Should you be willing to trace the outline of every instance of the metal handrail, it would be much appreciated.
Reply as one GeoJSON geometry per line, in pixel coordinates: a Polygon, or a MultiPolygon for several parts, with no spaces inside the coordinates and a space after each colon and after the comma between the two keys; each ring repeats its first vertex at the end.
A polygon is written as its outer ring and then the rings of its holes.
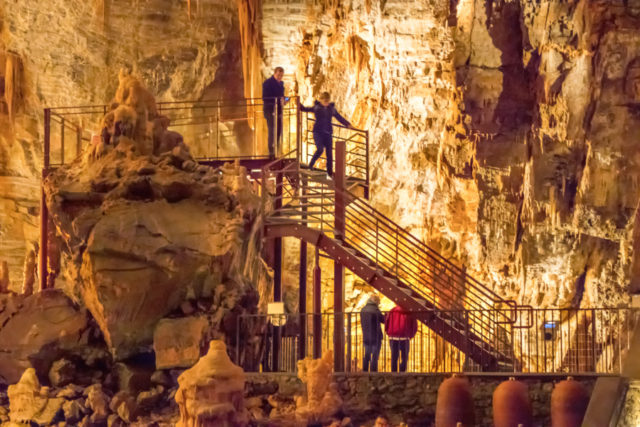
{"type": "MultiPolygon", "coordinates": [[[[515,330],[510,348],[505,351],[500,364],[494,365],[490,372],[563,375],[619,375],[625,362],[624,357],[631,345],[631,337],[640,320],[640,310],[621,308],[580,309],[532,309],[531,314],[533,323],[530,328],[515,330]]],[[[312,345],[305,346],[307,354],[301,354],[295,351],[301,341],[309,342],[319,340],[319,348],[336,351],[331,337],[338,318],[343,319],[347,338],[344,343],[345,373],[360,371],[364,354],[362,325],[359,311],[339,313],[332,312],[276,315],[258,314],[238,316],[236,362],[249,372],[268,367],[260,361],[270,360],[259,353],[258,361],[243,353],[244,347],[239,344],[247,342],[246,338],[257,338],[265,344],[276,340],[280,342],[281,354],[277,365],[265,370],[295,372],[297,359],[310,355],[312,345]],[[316,330],[321,335],[315,336],[316,330]]],[[[483,366],[470,360],[465,354],[463,342],[446,343],[432,330],[419,323],[417,335],[410,342],[408,371],[417,373],[488,372],[483,366]]],[[[495,315],[495,309],[472,310],[409,312],[417,319],[433,313],[445,318],[491,317],[495,315]]],[[[389,372],[391,368],[388,338],[383,327],[382,347],[378,372],[389,372]]],[[[626,363],[634,361],[627,359],[626,363]]]]}
{"type": "MultiPolygon", "coordinates": [[[[271,202],[278,202],[281,207],[273,212],[271,218],[279,224],[283,221],[301,224],[315,228],[332,235],[335,219],[333,210],[337,191],[347,198],[344,225],[346,234],[340,238],[375,263],[376,267],[388,271],[422,298],[441,310],[450,307],[473,309],[465,314],[471,318],[473,333],[487,343],[498,341],[506,348],[512,333],[510,326],[516,322],[517,314],[515,302],[506,300],[475,282],[467,279],[468,275],[429,247],[423,244],[408,232],[362,200],[346,190],[337,190],[331,181],[318,181],[313,173],[306,172],[298,167],[298,174],[306,174],[308,187],[303,190],[295,188],[302,181],[290,182],[282,176],[274,189],[271,202]],[[485,300],[496,308],[507,307],[492,311],[490,317],[478,316],[478,310],[486,309],[485,300]],[[316,191],[317,186],[328,191],[316,191]],[[369,237],[367,233],[373,233],[375,237],[369,237]]],[[[292,164],[285,169],[268,171],[272,175],[284,175],[296,169],[292,164]]],[[[464,319],[452,319],[464,325],[464,319]]]]}

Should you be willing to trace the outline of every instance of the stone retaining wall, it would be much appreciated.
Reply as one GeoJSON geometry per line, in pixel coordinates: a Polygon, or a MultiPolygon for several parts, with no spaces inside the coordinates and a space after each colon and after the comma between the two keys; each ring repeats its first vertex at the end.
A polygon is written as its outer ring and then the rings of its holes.
{"type": "MultiPolygon", "coordinates": [[[[386,415],[394,423],[405,422],[412,426],[432,426],[434,422],[438,386],[447,377],[443,375],[398,374],[355,374],[347,376],[341,375],[336,376],[344,403],[344,415],[350,417],[356,426],[371,425],[377,415],[386,415]]],[[[256,405],[262,398],[262,406],[259,410],[268,415],[270,410],[277,414],[294,408],[294,396],[303,391],[303,384],[292,374],[250,374],[248,380],[247,395],[256,405]]],[[[548,376],[524,376],[519,379],[527,384],[535,418],[534,426],[545,427],[550,425],[550,398],[554,383],[565,378],[548,376]]],[[[469,375],[475,405],[477,426],[492,426],[492,395],[495,388],[509,376],[503,376],[469,375]]],[[[577,379],[592,391],[596,377],[581,377],[577,379]]]]}

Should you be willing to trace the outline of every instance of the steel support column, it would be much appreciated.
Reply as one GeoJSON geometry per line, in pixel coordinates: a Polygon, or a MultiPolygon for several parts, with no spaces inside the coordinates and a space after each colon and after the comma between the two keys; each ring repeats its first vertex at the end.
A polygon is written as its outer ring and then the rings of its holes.
{"type": "MultiPolygon", "coordinates": [[[[274,283],[274,302],[281,302],[282,300],[281,280],[282,276],[282,237],[274,238],[273,245],[274,250],[273,257],[274,283]]],[[[280,326],[274,326],[273,329],[272,352],[272,368],[274,372],[279,372],[279,367],[280,338],[281,334],[280,326]]],[[[283,183],[283,176],[282,172],[278,171],[276,173],[276,187],[274,205],[275,210],[282,208],[282,197],[283,191],[282,187],[283,183]]]]}
{"type": "Polygon", "coordinates": [[[315,264],[313,272],[313,311],[314,315],[313,328],[313,358],[318,360],[322,355],[322,319],[321,312],[322,314],[321,291],[321,270],[319,264],[319,250],[316,245],[315,252],[315,264]]]}
{"type": "MultiPolygon", "coordinates": [[[[298,353],[298,360],[304,359],[306,355],[307,335],[307,242],[301,239],[300,242],[300,255],[299,278],[299,304],[300,326],[298,353]]],[[[303,196],[306,195],[307,180],[299,172],[297,176],[301,177],[301,192],[303,196]]],[[[304,205],[302,209],[303,213],[301,217],[303,221],[307,219],[306,212],[306,208],[304,205]]]]}
{"type": "MultiPolygon", "coordinates": [[[[335,372],[345,372],[345,350],[344,311],[344,266],[334,259],[334,311],[335,315],[334,324],[334,368],[335,372]]],[[[346,149],[344,141],[336,141],[334,184],[336,189],[335,194],[334,226],[337,239],[344,239],[345,235],[345,199],[343,191],[345,187],[346,173],[346,149]]]]}
{"type": "Polygon", "coordinates": [[[39,251],[39,261],[38,274],[40,281],[40,290],[43,290],[47,288],[48,274],[48,227],[49,216],[44,189],[44,181],[47,175],[47,171],[45,168],[42,172],[41,197],[40,208],[40,228],[39,251]]]}
{"type": "Polygon", "coordinates": [[[307,328],[307,311],[306,307],[307,301],[307,243],[301,239],[300,244],[300,256],[299,279],[299,304],[300,326],[298,353],[298,359],[300,360],[305,358],[306,354],[307,328]]]}
{"type": "Polygon", "coordinates": [[[48,108],[44,110],[44,139],[43,156],[44,162],[42,174],[41,189],[40,217],[39,264],[38,273],[40,281],[40,290],[46,289],[48,276],[48,253],[47,249],[48,245],[48,224],[49,218],[44,189],[44,181],[48,173],[50,161],[50,136],[51,112],[48,108]]]}

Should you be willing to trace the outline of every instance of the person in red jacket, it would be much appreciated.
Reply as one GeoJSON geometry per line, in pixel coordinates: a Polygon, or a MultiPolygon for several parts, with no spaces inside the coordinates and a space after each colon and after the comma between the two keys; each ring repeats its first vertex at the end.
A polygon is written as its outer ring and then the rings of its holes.
{"type": "Polygon", "coordinates": [[[408,312],[399,306],[395,306],[387,315],[385,321],[385,330],[390,340],[391,356],[391,368],[392,372],[398,372],[398,359],[400,353],[402,357],[400,364],[400,372],[405,372],[407,367],[410,342],[417,332],[417,320],[408,312]]]}

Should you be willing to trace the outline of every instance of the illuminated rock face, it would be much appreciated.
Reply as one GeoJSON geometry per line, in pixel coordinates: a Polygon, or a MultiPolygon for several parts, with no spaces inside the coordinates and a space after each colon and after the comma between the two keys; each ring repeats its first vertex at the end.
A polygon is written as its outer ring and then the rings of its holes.
{"type": "Polygon", "coordinates": [[[289,88],[297,87],[305,102],[324,89],[333,93],[340,111],[358,125],[371,130],[373,195],[375,205],[431,244],[435,249],[468,265],[477,276],[503,294],[537,306],[626,305],[629,285],[640,290],[640,249],[631,243],[639,236],[636,140],[639,128],[640,58],[637,2],[597,1],[550,2],[455,0],[405,2],[389,0],[319,1],[202,0],[177,4],[157,0],[133,4],[119,0],[70,4],[55,0],[45,11],[37,1],[25,1],[2,10],[5,23],[2,52],[13,51],[11,70],[22,70],[23,79],[15,79],[0,115],[0,121],[15,122],[0,135],[0,219],[0,257],[8,262],[12,290],[20,287],[24,257],[37,237],[37,181],[39,177],[42,105],[102,103],[114,89],[113,78],[124,64],[133,67],[163,100],[184,99],[228,92],[241,83],[237,23],[247,36],[245,46],[246,95],[259,96],[259,82],[276,64],[285,66],[289,88]],[[22,106],[9,116],[9,105],[22,106]]]}
{"type": "Polygon", "coordinates": [[[285,2],[263,1],[262,25],[266,71],[281,63],[287,68],[289,87],[296,85],[305,99],[327,89],[333,94],[340,111],[360,127],[371,129],[373,204],[447,256],[457,259],[501,294],[535,306],[611,306],[628,304],[629,284],[639,289],[640,265],[633,242],[640,226],[636,216],[638,201],[638,157],[634,148],[640,129],[638,105],[640,34],[637,30],[640,6],[634,2],[588,1],[535,3],[523,1],[491,2],[468,0],[430,2],[356,1],[347,3],[297,1],[285,2]]]}

